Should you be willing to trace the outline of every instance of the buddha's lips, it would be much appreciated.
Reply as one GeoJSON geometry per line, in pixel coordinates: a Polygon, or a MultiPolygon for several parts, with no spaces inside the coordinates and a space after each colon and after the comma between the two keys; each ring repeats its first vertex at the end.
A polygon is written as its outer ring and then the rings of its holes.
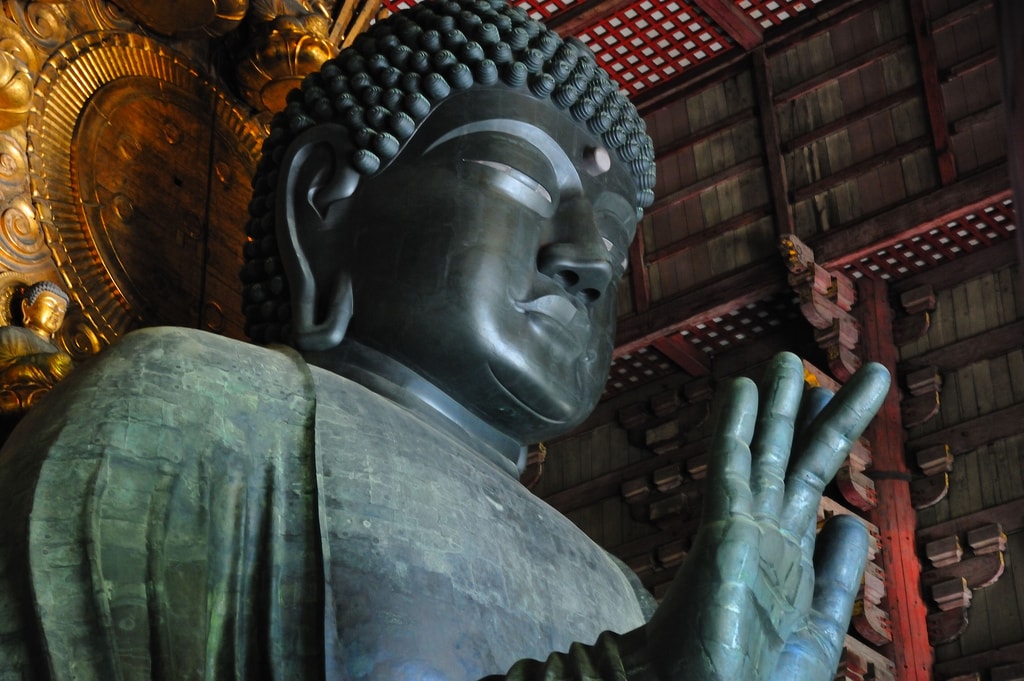
{"type": "Polygon", "coordinates": [[[530,312],[545,315],[566,326],[572,321],[578,311],[576,306],[564,296],[550,294],[528,301],[515,303],[517,309],[523,312],[530,312]]]}

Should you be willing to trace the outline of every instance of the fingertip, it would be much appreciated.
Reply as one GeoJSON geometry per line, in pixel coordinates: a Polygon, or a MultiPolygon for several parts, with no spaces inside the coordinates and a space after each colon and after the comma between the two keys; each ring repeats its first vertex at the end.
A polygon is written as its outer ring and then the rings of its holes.
{"type": "Polygon", "coordinates": [[[717,417],[714,431],[718,436],[734,437],[749,444],[753,436],[758,405],[758,392],[756,384],[746,377],[737,377],[727,382],[723,389],[717,397],[717,417]]]}
{"type": "Polygon", "coordinates": [[[839,582],[843,588],[856,590],[859,586],[869,547],[869,537],[867,529],[859,519],[850,515],[837,515],[830,519],[822,530],[817,539],[815,551],[815,561],[820,576],[839,582]]]}

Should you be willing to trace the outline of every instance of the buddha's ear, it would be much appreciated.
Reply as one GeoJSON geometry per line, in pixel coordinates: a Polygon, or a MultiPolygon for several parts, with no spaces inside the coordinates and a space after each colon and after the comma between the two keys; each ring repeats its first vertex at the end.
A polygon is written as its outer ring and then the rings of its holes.
{"type": "Polygon", "coordinates": [[[353,149],[347,129],[337,124],[319,124],[303,132],[290,144],[280,162],[275,211],[276,235],[291,294],[292,340],[299,350],[326,350],[337,346],[343,338],[353,312],[352,282],[347,234],[344,219],[349,207],[349,201],[358,184],[360,175],[350,164],[353,149]]]}

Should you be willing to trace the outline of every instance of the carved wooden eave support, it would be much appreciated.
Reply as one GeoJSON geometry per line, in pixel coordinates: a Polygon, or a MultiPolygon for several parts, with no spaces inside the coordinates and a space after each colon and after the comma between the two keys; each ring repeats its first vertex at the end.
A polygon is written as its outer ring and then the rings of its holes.
{"type": "Polygon", "coordinates": [[[782,234],[779,240],[779,248],[789,272],[788,281],[790,286],[799,296],[801,313],[815,329],[815,340],[827,354],[830,370],[835,377],[844,382],[849,379],[861,364],[861,360],[855,352],[860,335],[859,323],[849,314],[856,300],[855,287],[851,279],[841,272],[831,272],[815,263],[813,250],[793,234],[782,234]]]}
{"type": "Polygon", "coordinates": [[[967,531],[965,539],[971,553],[970,557],[964,558],[962,538],[958,533],[928,542],[924,547],[925,555],[932,565],[932,569],[924,571],[921,576],[922,587],[929,593],[938,611],[928,614],[927,623],[930,644],[938,645],[952,641],[964,633],[968,624],[968,611],[974,591],[994,584],[1003,574],[1005,567],[1005,555],[1007,536],[999,523],[989,523],[967,531]]]}

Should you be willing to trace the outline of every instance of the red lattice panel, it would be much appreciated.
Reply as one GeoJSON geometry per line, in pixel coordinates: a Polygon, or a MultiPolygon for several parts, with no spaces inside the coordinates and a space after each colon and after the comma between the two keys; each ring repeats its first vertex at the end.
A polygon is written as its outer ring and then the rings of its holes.
{"type": "Polygon", "coordinates": [[[629,355],[625,355],[614,360],[610,368],[609,376],[602,399],[606,399],[610,397],[680,371],[679,367],[654,348],[644,347],[629,355]]]}
{"type": "Polygon", "coordinates": [[[793,299],[789,294],[776,296],[750,304],[721,316],[683,330],[680,334],[699,349],[713,356],[721,352],[749,343],[770,330],[777,328],[788,321],[800,317],[793,299]]]}
{"type": "Polygon", "coordinates": [[[644,89],[658,85],[675,78],[687,68],[726,52],[734,47],[734,42],[711,21],[697,9],[676,0],[643,0],[619,11],[580,33],[578,37],[596,53],[599,62],[630,96],[644,89]]]}
{"type": "Polygon", "coordinates": [[[1012,237],[1016,230],[1014,211],[1012,201],[1009,199],[989,206],[980,211],[969,213],[901,242],[889,246],[845,266],[845,270],[855,279],[866,276],[888,280],[896,280],[958,258],[1012,237]]]}
{"type": "Polygon", "coordinates": [[[774,25],[778,25],[798,14],[808,10],[824,0],[734,0],[736,6],[745,12],[764,29],[769,28],[774,25]]]}

